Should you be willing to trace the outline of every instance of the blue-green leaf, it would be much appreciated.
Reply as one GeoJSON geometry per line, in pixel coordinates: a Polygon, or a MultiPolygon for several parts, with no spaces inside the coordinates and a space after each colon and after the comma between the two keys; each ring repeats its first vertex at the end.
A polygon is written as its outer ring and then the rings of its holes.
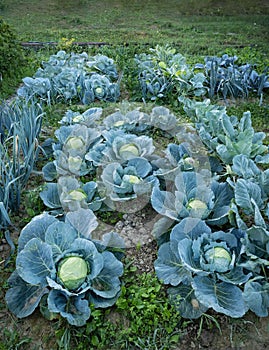
{"type": "Polygon", "coordinates": [[[70,297],[60,291],[56,290],[52,290],[48,296],[48,307],[50,311],[56,313],[60,313],[62,317],[66,318],[69,324],[76,326],[83,326],[89,318],[91,314],[91,311],[89,307],[89,302],[79,297],[74,296],[70,297]]]}
{"type": "Polygon", "coordinates": [[[91,232],[95,230],[98,225],[97,219],[92,210],[81,208],[77,210],[72,212],[68,212],[66,215],[66,222],[73,226],[78,232],[79,236],[91,239],[91,232]]]}
{"type": "Polygon", "coordinates": [[[178,220],[178,213],[175,208],[175,196],[174,194],[170,192],[162,191],[157,187],[155,186],[153,189],[151,198],[151,202],[154,209],[160,214],[168,217],[171,219],[178,220]]]}
{"type": "Polygon", "coordinates": [[[16,262],[16,268],[18,273],[20,277],[30,284],[41,285],[45,286],[47,283],[46,277],[50,277],[55,278],[56,271],[53,259],[52,249],[50,245],[41,241],[41,240],[37,238],[33,238],[26,244],[23,250],[19,252],[16,262]]]}
{"type": "Polygon", "coordinates": [[[45,239],[45,233],[47,228],[53,223],[57,221],[58,220],[54,217],[46,213],[44,213],[33,218],[22,230],[19,237],[18,242],[18,251],[20,251],[24,248],[25,244],[33,238],[40,238],[43,242],[45,239]]]}
{"type": "Polygon", "coordinates": [[[26,283],[18,274],[16,270],[10,277],[9,280],[11,287],[7,292],[5,298],[8,307],[10,311],[14,313],[18,318],[23,318],[28,316],[34,312],[44,294],[48,293],[48,289],[39,285],[34,285],[26,283]]]}
{"type": "Polygon", "coordinates": [[[223,282],[219,283],[208,277],[200,276],[195,276],[193,279],[192,285],[194,289],[196,298],[204,305],[209,308],[213,308],[217,312],[223,313],[231,317],[237,318],[243,316],[247,310],[243,297],[242,292],[238,287],[229,283],[223,282]]]}
{"type": "Polygon", "coordinates": [[[59,195],[58,190],[58,185],[55,183],[47,183],[45,188],[44,190],[40,192],[40,196],[43,202],[47,207],[55,209],[60,208],[62,208],[62,206],[59,195]]]}
{"type": "Polygon", "coordinates": [[[248,180],[240,179],[236,182],[235,189],[235,198],[236,204],[242,208],[246,213],[247,214],[254,213],[254,210],[252,201],[256,201],[255,202],[258,206],[260,209],[262,207],[263,203],[261,196],[261,188],[255,183],[248,180]]]}
{"type": "Polygon", "coordinates": [[[59,255],[60,257],[63,253],[63,252],[67,250],[75,239],[78,238],[78,234],[76,230],[70,225],[64,222],[57,221],[48,227],[48,228],[45,235],[45,242],[49,244],[52,248],[53,256],[54,260],[57,260],[59,255]]]}
{"type": "Polygon", "coordinates": [[[104,264],[103,268],[99,274],[92,281],[91,286],[91,290],[97,295],[107,299],[114,298],[120,290],[120,282],[119,278],[123,272],[123,264],[118,260],[116,258],[111,252],[106,251],[102,253],[104,264]]]}
{"type": "Polygon", "coordinates": [[[165,284],[170,284],[173,286],[177,286],[181,282],[189,279],[191,276],[190,272],[186,270],[186,269],[182,263],[178,253],[177,246],[177,241],[171,241],[170,242],[162,244],[158,252],[158,257],[154,264],[156,273],[159,279],[165,284]]]}
{"type": "Polygon", "coordinates": [[[204,233],[211,233],[211,231],[210,227],[206,225],[206,223],[202,220],[198,218],[194,218],[189,217],[185,218],[172,229],[170,237],[171,240],[179,241],[185,238],[189,238],[189,239],[193,240],[200,236],[204,233]]]}
{"type": "Polygon", "coordinates": [[[192,286],[181,283],[178,287],[172,287],[168,289],[169,299],[183,318],[196,319],[200,317],[204,313],[208,310],[208,307],[202,304],[196,297],[193,290],[192,286]]]}
{"type": "Polygon", "coordinates": [[[249,306],[250,310],[260,317],[267,317],[269,313],[268,314],[269,308],[269,282],[261,283],[258,281],[250,281],[245,284],[244,292],[243,293],[244,299],[247,305],[249,306]]]}

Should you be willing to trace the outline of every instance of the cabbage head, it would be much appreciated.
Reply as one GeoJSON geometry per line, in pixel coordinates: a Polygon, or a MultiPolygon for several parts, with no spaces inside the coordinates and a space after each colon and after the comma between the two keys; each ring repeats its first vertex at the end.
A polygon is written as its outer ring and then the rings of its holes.
{"type": "MultiPolygon", "coordinates": [[[[46,304],[46,313],[52,317],[63,316],[71,325],[80,326],[84,325],[91,315],[90,305],[97,307],[108,307],[114,304],[119,296],[121,285],[119,277],[123,274],[123,265],[107,247],[90,239],[91,233],[97,226],[96,218],[89,209],[81,209],[76,212],[68,213],[64,221],[60,221],[47,213],[37,216],[22,229],[18,244],[18,253],[16,261],[16,269],[9,278],[10,289],[6,292],[6,302],[9,309],[19,318],[23,318],[33,313],[42,300],[42,305],[46,304]]],[[[110,238],[106,237],[107,242],[111,241],[111,237],[116,235],[111,233],[110,238]]]]}

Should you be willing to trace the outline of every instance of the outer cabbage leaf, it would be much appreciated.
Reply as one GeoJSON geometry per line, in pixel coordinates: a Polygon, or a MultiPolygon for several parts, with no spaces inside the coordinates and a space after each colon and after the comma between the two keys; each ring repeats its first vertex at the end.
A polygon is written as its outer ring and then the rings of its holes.
{"type": "Polygon", "coordinates": [[[43,242],[45,239],[45,233],[47,228],[53,223],[57,221],[58,220],[54,217],[46,213],[44,213],[33,218],[22,230],[19,237],[18,242],[18,250],[19,252],[23,249],[27,242],[28,242],[33,238],[40,238],[43,242]]]}
{"type": "Polygon", "coordinates": [[[223,282],[216,282],[212,279],[208,277],[202,276],[194,276],[192,284],[196,298],[202,303],[205,307],[212,308],[217,312],[223,313],[228,316],[235,318],[238,318],[243,316],[247,310],[243,297],[242,292],[238,287],[229,283],[223,282]]]}
{"type": "MultiPolygon", "coordinates": [[[[254,264],[258,265],[261,264],[269,266],[269,231],[262,227],[260,227],[253,225],[253,226],[247,229],[245,238],[243,241],[246,250],[246,254],[247,254],[249,258],[249,262],[251,261],[256,263],[254,264]]],[[[247,264],[248,262],[246,262],[246,266],[247,264]]]]}
{"type": "Polygon", "coordinates": [[[109,307],[115,304],[117,300],[120,295],[121,291],[118,292],[115,296],[111,298],[107,298],[101,297],[102,296],[96,294],[92,291],[88,296],[89,303],[94,304],[96,308],[97,307],[104,308],[109,307]]]}
{"type": "Polygon", "coordinates": [[[53,209],[59,209],[62,207],[59,195],[58,189],[58,185],[55,183],[46,183],[45,187],[40,193],[40,197],[45,205],[50,208],[53,209]]]}
{"type": "Polygon", "coordinates": [[[178,214],[175,208],[175,196],[174,194],[170,192],[162,191],[157,187],[159,186],[155,186],[153,189],[152,193],[151,198],[152,207],[160,214],[174,220],[178,220],[178,214]]]}
{"type": "Polygon", "coordinates": [[[49,244],[52,248],[53,256],[54,261],[58,261],[66,250],[69,249],[71,243],[78,237],[78,233],[73,227],[68,224],[64,222],[57,221],[49,226],[45,234],[45,242],[49,244]]]}
{"type": "Polygon", "coordinates": [[[171,241],[161,245],[158,252],[158,258],[154,263],[155,271],[159,279],[165,284],[171,284],[172,286],[176,286],[183,281],[187,281],[190,280],[191,276],[190,272],[186,269],[184,265],[181,261],[179,255],[177,247],[177,242],[171,241]]]}
{"type": "Polygon", "coordinates": [[[7,292],[5,298],[7,304],[10,311],[14,313],[17,317],[22,318],[26,317],[33,313],[40,301],[43,295],[47,294],[49,291],[45,286],[29,284],[24,281],[18,274],[15,270],[10,277],[8,281],[11,287],[7,292]]]}
{"type": "Polygon", "coordinates": [[[208,310],[208,307],[204,305],[199,301],[197,299],[194,293],[193,286],[181,283],[178,287],[172,287],[168,289],[169,298],[170,302],[174,305],[177,311],[179,311],[181,316],[185,318],[193,319],[197,319],[204,313],[208,310]]]}
{"type": "Polygon", "coordinates": [[[267,317],[269,313],[269,283],[261,280],[250,280],[245,284],[244,289],[243,295],[244,299],[250,310],[260,317],[267,317]]]}
{"type": "Polygon", "coordinates": [[[66,215],[66,222],[73,226],[77,231],[80,237],[83,237],[89,239],[91,238],[91,233],[97,228],[98,224],[97,219],[92,211],[93,210],[80,208],[78,211],[72,212],[68,212],[66,215]]]}
{"type": "Polygon", "coordinates": [[[62,317],[66,318],[69,324],[76,326],[83,326],[90,317],[91,313],[89,306],[88,300],[83,300],[80,296],[78,297],[75,296],[70,298],[66,296],[63,292],[56,290],[51,290],[48,296],[48,307],[50,311],[56,313],[60,313],[62,317]]]}
{"type": "Polygon", "coordinates": [[[171,232],[170,239],[174,240],[179,242],[185,238],[187,238],[191,240],[197,239],[201,234],[206,233],[210,234],[211,230],[209,226],[202,220],[198,218],[193,218],[189,217],[182,220],[175,226],[173,228],[171,232]]]}
{"type": "Polygon", "coordinates": [[[56,169],[55,162],[48,162],[42,169],[43,176],[46,181],[52,181],[56,179],[57,177],[57,171],[56,169]]]}
{"type": "Polygon", "coordinates": [[[52,249],[50,245],[41,241],[41,240],[37,238],[33,238],[27,243],[22,251],[18,254],[16,262],[16,269],[20,277],[28,283],[31,284],[44,286],[47,285],[47,276],[52,276],[52,278],[55,278],[56,272],[55,265],[53,259],[52,249]]]}
{"type": "Polygon", "coordinates": [[[93,279],[91,285],[91,290],[97,295],[103,298],[108,299],[114,298],[118,293],[120,291],[121,285],[119,278],[123,273],[123,264],[118,260],[115,257],[111,252],[106,251],[102,253],[104,262],[104,266],[98,276],[93,279]]]}

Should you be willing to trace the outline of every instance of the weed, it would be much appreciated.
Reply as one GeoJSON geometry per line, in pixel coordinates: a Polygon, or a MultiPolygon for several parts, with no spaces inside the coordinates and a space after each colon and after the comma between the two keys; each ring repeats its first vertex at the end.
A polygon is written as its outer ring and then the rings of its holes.
{"type": "Polygon", "coordinates": [[[179,315],[169,303],[165,297],[165,291],[158,280],[154,275],[145,273],[141,274],[136,274],[136,268],[129,262],[126,269],[124,278],[125,283],[122,287],[121,294],[115,306],[111,309],[106,310],[98,309],[92,310],[91,318],[86,326],[78,328],[62,323],[55,333],[59,348],[64,350],[71,349],[82,350],[87,348],[104,350],[109,348],[115,350],[123,349],[164,350],[173,349],[173,347],[179,340],[182,333],[177,327],[181,319],[179,315]]]}
{"type": "Polygon", "coordinates": [[[19,333],[17,332],[11,331],[7,329],[5,329],[3,333],[3,340],[0,340],[0,350],[16,350],[29,348],[29,344],[31,343],[31,338],[27,337],[21,337],[19,333]],[[25,347],[26,343],[28,345],[25,347]]]}

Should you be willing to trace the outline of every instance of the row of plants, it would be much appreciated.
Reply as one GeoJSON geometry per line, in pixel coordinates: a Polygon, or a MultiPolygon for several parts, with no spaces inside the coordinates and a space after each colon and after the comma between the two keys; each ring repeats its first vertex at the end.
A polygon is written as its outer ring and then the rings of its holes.
{"type": "MultiPolygon", "coordinates": [[[[245,112],[241,118],[228,115],[226,107],[213,104],[203,97],[207,90],[205,76],[190,69],[184,62],[184,56],[157,46],[156,52],[172,56],[174,73],[181,85],[168,91],[171,97],[176,98],[190,120],[182,126],[179,119],[167,107],[157,106],[147,112],[124,106],[114,113],[104,117],[102,108],[93,107],[80,112],[69,109],[62,118],[54,137],[38,147],[37,143],[42,121],[42,107],[36,107],[36,100],[50,103],[69,99],[70,86],[58,85],[58,73],[62,74],[68,66],[73,64],[91,77],[99,70],[118,77],[113,61],[103,56],[91,57],[60,52],[48,61],[34,78],[25,78],[27,83],[18,92],[19,97],[12,106],[2,105],[1,117],[1,146],[6,157],[2,179],[8,178],[1,188],[1,193],[8,201],[1,200],[1,214],[5,228],[10,222],[8,217],[14,192],[6,191],[15,184],[25,184],[22,174],[31,174],[39,149],[47,158],[54,157],[42,169],[46,184],[40,195],[48,211],[36,216],[24,227],[19,236],[16,269],[9,279],[10,288],[5,297],[10,310],[20,318],[29,316],[40,305],[41,313],[48,319],[63,317],[72,325],[81,326],[86,324],[94,309],[110,307],[116,303],[123,289],[121,279],[123,272],[124,240],[112,230],[99,238],[97,214],[103,211],[124,211],[128,203],[139,210],[149,203],[156,212],[162,216],[156,223],[152,232],[159,246],[155,269],[157,276],[168,288],[169,299],[182,317],[199,318],[211,309],[232,317],[242,317],[249,309],[259,316],[268,316],[268,294],[269,214],[268,193],[269,173],[266,169],[269,162],[268,146],[264,144],[265,133],[253,130],[250,112],[245,112]],[[19,165],[27,168],[9,178],[5,175],[10,170],[11,158],[29,155],[29,164],[20,158],[19,165]],[[164,148],[157,147],[155,135],[164,141],[164,148]],[[179,70],[179,61],[181,72],[186,71],[185,81],[174,72],[179,70]],[[25,140],[33,140],[26,146],[18,147],[25,140]],[[17,125],[30,124],[22,132],[17,125]],[[22,111],[21,117],[15,118],[14,111],[22,111]],[[37,93],[41,86],[46,87],[43,94],[37,93]],[[44,78],[50,88],[42,84],[44,78]],[[15,153],[11,154],[7,149],[13,149],[15,153]],[[23,116],[32,115],[30,119],[23,116]]],[[[157,66],[167,71],[167,62],[163,56],[157,66]]],[[[95,95],[88,103],[99,98],[95,95]]],[[[82,91],[76,86],[73,90],[82,91]]]]}
{"type": "MultiPolygon", "coordinates": [[[[220,57],[215,56],[205,57],[205,64],[197,63],[192,66],[188,64],[185,57],[174,49],[167,46],[157,46],[153,49],[149,49],[150,53],[144,53],[136,54],[134,60],[133,73],[127,72],[134,79],[138,79],[140,86],[140,93],[134,97],[148,101],[163,100],[163,102],[175,102],[177,96],[181,95],[191,97],[197,97],[206,96],[210,98],[216,97],[221,98],[247,98],[250,93],[256,93],[262,103],[264,90],[269,87],[268,66],[262,73],[258,73],[255,63],[236,64],[238,57],[225,54],[220,57]]],[[[59,102],[69,103],[75,101],[86,105],[96,100],[115,101],[119,100],[121,76],[118,72],[114,60],[102,54],[91,56],[84,52],[75,54],[60,50],[56,55],[51,55],[48,61],[44,61],[33,77],[27,77],[23,79],[23,86],[17,90],[18,95],[24,98],[35,96],[49,104],[59,102]]],[[[125,74],[127,70],[125,66],[125,74]]]]}

